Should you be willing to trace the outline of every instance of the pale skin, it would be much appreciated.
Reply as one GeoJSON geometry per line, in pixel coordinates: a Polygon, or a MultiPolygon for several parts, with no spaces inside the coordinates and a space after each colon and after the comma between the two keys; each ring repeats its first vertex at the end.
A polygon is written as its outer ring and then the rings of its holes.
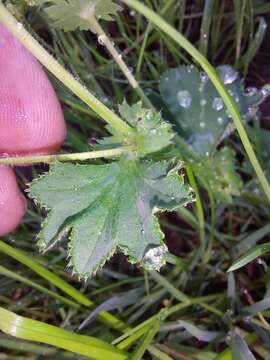
{"type": "MultiPolygon", "coordinates": [[[[0,156],[33,155],[55,153],[60,147],[65,139],[66,129],[62,110],[53,88],[41,66],[25,48],[0,24],[0,156]]],[[[26,201],[17,184],[13,168],[6,166],[0,166],[0,236],[5,235],[16,228],[22,219],[26,211],[26,201]]]]}

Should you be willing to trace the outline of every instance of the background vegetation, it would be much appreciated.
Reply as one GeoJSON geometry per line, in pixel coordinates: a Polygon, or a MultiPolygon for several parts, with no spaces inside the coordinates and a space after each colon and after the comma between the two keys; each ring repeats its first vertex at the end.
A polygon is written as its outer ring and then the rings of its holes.
{"type": "MultiPolygon", "coordinates": [[[[0,304],[4,308],[28,318],[51,324],[74,333],[87,335],[110,342],[127,351],[133,359],[259,359],[270,359],[270,311],[270,273],[267,255],[256,259],[236,272],[226,273],[236,259],[258,243],[268,243],[270,230],[269,204],[249,164],[237,135],[233,135],[225,141],[237,151],[238,171],[244,183],[243,191],[230,204],[220,202],[213,207],[210,194],[203,188],[198,189],[202,205],[203,219],[195,204],[180,212],[162,215],[159,220],[166,235],[166,243],[172,253],[171,262],[159,272],[145,271],[127,263],[126,258],[117,253],[97,275],[83,283],[78,281],[66,267],[66,247],[62,244],[46,255],[38,255],[35,238],[44,214],[30,202],[27,215],[19,228],[0,242],[0,304]],[[206,239],[212,238],[213,246],[207,263],[200,261],[200,241],[202,230],[206,239]],[[100,305],[89,321],[85,321],[95,306],[100,305]]],[[[146,4],[182,33],[215,65],[230,64],[237,68],[248,86],[260,86],[270,82],[270,6],[268,1],[244,0],[201,1],[145,0],[146,4]]],[[[34,8],[25,12],[25,17],[41,43],[78,79],[109,107],[114,109],[126,98],[131,104],[139,99],[101,43],[92,33],[78,31],[66,33],[51,27],[46,16],[34,8]]],[[[192,63],[191,58],[168,37],[131,8],[126,7],[116,17],[115,21],[104,25],[125,61],[147,95],[152,96],[159,93],[160,76],[170,68],[192,63]]],[[[89,151],[106,132],[94,113],[52,77],[51,78],[63,106],[69,132],[62,152],[89,151]]],[[[0,359],[83,359],[82,355],[78,355],[29,341],[20,340],[0,333],[0,359]]],[[[254,149],[269,176],[269,139],[263,142],[257,131],[249,130],[254,149]]],[[[38,173],[47,169],[44,165],[17,170],[22,187],[38,173]]],[[[261,124],[270,127],[270,103],[266,100],[261,108],[261,124]]],[[[36,328],[37,340],[41,341],[51,332],[54,337],[53,329],[36,328]]],[[[23,2],[12,1],[8,4],[16,13],[18,5],[24,8],[23,2]]],[[[187,177],[197,183],[196,173],[187,177]]],[[[253,129],[259,129],[258,121],[253,120],[253,129]]],[[[101,358],[106,359],[112,356],[100,353],[101,358]]],[[[69,350],[77,352],[75,342],[69,350]]],[[[35,329],[36,324],[29,323],[29,328],[35,329]]]]}

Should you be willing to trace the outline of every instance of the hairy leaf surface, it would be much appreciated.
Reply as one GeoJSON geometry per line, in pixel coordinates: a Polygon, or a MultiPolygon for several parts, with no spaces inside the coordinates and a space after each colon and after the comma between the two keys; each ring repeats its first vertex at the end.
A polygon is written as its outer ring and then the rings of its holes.
{"type": "MultiPolygon", "coordinates": [[[[141,102],[129,106],[125,100],[119,107],[119,111],[121,116],[130,126],[136,130],[135,136],[133,140],[136,144],[137,152],[139,157],[143,157],[147,155],[161,150],[170,145],[175,134],[174,133],[171,125],[163,120],[159,112],[155,112],[149,109],[143,108],[141,102]]],[[[126,141],[122,134],[116,133],[112,127],[107,126],[107,130],[114,135],[103,139],[98,143],[102,147],[110,147],[122,145],[126,141]]]]}
{"type": "Polygon", "coordinates": [[[52,0],[50,1],[46,1],[49,5],[44,9],[48,15],[52,20],[55,26],[64,30],[65,31],[73,31],[78,28],[81,30],[87,30],[96,31],[92,28],[91,21],[93,18],[106,20],[108,21],[113,20],[113,16],[122,8],[111,0],[52,0]]]}
{"type": "Polygon", "coordinates": [[[30,186],[30,195],[50,211],[47,218],[44,222],[39,237],[40,248],[45,249],[56,241],[65,232],[70,234],[69,252],[74,270],[80,277],[86,277],[96,272],[115,251],[119,249],[129,256],[131,262],[144,263],[148,268],[157,269],[163,264],[166,247],[163,243],[164,236],[160,229],[158,220],[155,214],[158,210],[174,209],[191,201],[192,197],[190,188],[184,184],[183,177],[178,174],[179,166],[172,167],[166,162],[153,163],[149,162],[142,162],[122,158],[120,161],[102,165],[55,164],[48,174],[34,181],[30,186]]]}

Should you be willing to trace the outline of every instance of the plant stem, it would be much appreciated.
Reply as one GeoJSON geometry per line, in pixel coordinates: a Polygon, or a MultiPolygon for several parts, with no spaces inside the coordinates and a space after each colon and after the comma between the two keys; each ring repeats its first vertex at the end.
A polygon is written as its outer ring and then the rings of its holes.
{"type": "Polygon", "coordinates": [[[240,138],[251,163],[255,171],[269,201],[270,203],[270,186],[256,156],[242,122],[240,113],[234,101],[227,91],[219,76],[213,66],[208,61],[186,38],[170,25],[162,18],[142,3],[136,0],[120,0],[124,3],[132,7],[152,22],[166,34],[173,39],[176,43],[182,47],[198,62],[208,75],[222,98],[231,115],[240,138]]]}
{"type": "Polygon", "coordinates": [[[108,108],[101,102],[88,90],[80,83],[66,70],[40,45],[14,16],[6,9],[4,5],[0,1],[0,23],[3,23],[11,32],[51,73],[84,102],[89,106],[103,119],[108,123],[117,131],[129,136],[133,134],[133,129],[116,114],[108,108]]]}
{"type": "Polygon", "coordinates": [[[33,164],[38,163],[52,163],[58,161],[62,162],[69,161],[82,161],[90,159],[105,158],[118,156],[133,149],[130,145],[125,147],[120,147],[112,149],[86,152],[65,154],[49,155],[32,156],[12,157],[4,158],[0,158],[0,165],[6,164],[7,165],[33,164]]]}
{"type": "Polygon", "coordinates": [[[214,241],[215,233],[216,214],[216,209],[214,195],[212,192],[212,190],[208,188],[208,194],[210,202],[211,215],[210,234],[210,238],[207,246],[205,258],[205,262],[207,265],[210,259],[212,249],[214,241]]]}
{"type": "Polygon", "coordinates": [[[206,249],[205,238],[205,227],[204,212],[202,202],[200,196],[199,190],[195,179],[193,173],[192,168],[190,164],[187,164],[185,168],[187,173],[188,179],[196,195],[196,203],[195,201],[196,206],[198,219],[199,227],[199,233],[201,249],[201,255],[203,263],[205,262],[205,253],[206,249]]]}
{"type": "Polygon", "coordinates": [[[100,44],[104,45],[120,68],[126,77],[132,87],[137,93],[140,98],[146,106],[152,109],[154,109],[154,108],[150,101],[144,93],[140,86],[130,70],[125,63],[122,58],[122,55],[118,53],[113,43],[109,37],[104,31],[98,22],[95,18],[94,18],[90,20],[92,28],[96,31],[100,44]]]}

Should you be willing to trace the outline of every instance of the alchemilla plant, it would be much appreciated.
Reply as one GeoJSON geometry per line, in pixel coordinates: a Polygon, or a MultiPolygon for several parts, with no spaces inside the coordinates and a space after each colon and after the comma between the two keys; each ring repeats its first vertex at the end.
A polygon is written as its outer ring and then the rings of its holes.
{"type": "Polygon", "coordinates": [[[110,39],[99,24],[100,20],[110,21],[122,7],[110,0],[63,0],[59,1],[27,1],[28,6],[36,6],[39,11],[45,12],[51,25],[65,31],[90,30],[97,35],[99,42],[107,48],[142,101],[129,105],[125,100],[119,107],[119,116],[105,106],[69,74],[53,59],[40,46],[3,8],[1,19],[43,64],[108,123],[107,130],[112,135],[99,140],[93,153],[51,156],[40,159],[28,159],[39,161],[55,161],[49,172],[34,180],[29,186],[28,195],[48,211],[38,237],[40,250],[45,251],[63,238],[67,238],[69,263],[73,271],[81,278],[86,278],[96,273],[115,252],[120,250],[127,255],[131,263],[136,263],[148,269],[158,270],[166,261],[167,248],[158,220],[159,214],[164,211],[173,211],[194,201],[193,191],[184,179],[182,170],[185,162],[190,164],[202,186],[214,195],[214,201],[232,202],[232,197],[240,194],[242,186],[241,178],[236,171],[235,151],[231,148],[219,146],[226,137],[234,131],[231,112],[226,108],[225,99],[220,96],[219,89],[233,98],[240,113],[246,122],[257,113],[258,106],[269,93],[266,89],[245,88],[236,71],[230,66],[217,67],[218,86],[209,79],[208,74],[192,66],[183,66],[167,71],[160,80],[160,96],[155,107],[145,95],[110,39]],[[57,160],[84,160],[106,156],[114,158],[102,164],[62,164],[57,160]]]}
{"type": "MultiPolygon", "coordinates": [[[[175,358],[216,360],[233,359],[270,359],[269,322],[269,246],[270,162],[269,130],[260,126],[269,120],[267,105],[270,93],[269,79],[268,58],[269,18],[270,8],[267,0],[234,1],[194,0],[187,1],[85,0],[0,0],[0,21],[45,68],[62,104],[67,126],[66,140],[59,154],[32,156],[0,157],[0,165],[38,164],[43,163],[48,165],[18,169],[18,180],[28,199],[28,212],[17,229],[0,240],[0,353],[8,358],[37,359],[87,358],[105,360],[171,359],[175,358]]],[[[4,66],[8,58],[1,52],[1,71],[4,77],[9,75],[4,66]]]]}

